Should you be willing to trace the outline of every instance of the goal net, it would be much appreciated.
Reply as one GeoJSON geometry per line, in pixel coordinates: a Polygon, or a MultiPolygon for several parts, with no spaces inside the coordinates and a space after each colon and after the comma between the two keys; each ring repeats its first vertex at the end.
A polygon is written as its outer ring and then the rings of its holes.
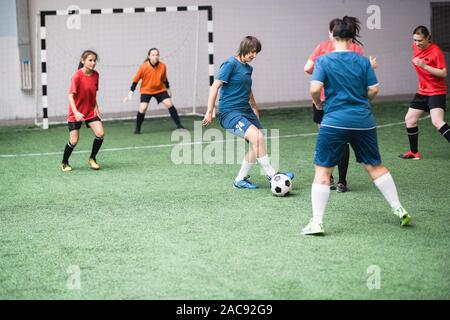
{"type": "MultiPolygon", "coordinates": [[[[97,100],[104,119],[121,119],[134,117],[139,105],[139,83],[132,101],[124,103],[123,99],[127,94],[137,69],[145,61],[149,48],[156,47],[160,52],[160,60],[167,65],[167,74],[174,104],[181,114],[197,114],[198,106],[206,106],[209,89],[214,74],[213,57],[212,6],[193,6],[191,7],[162,7],[91,9],[69,8],[65,10],[47,11],[40,13],[39,49],[36,57],[41,66],[36,80],[38,84],[36,123],[46,129],[49,124],[65,122],[68,109],[68,91],[71,77],[77,69],[81,54],[86,49],[94,50],[100,56],[96,68],[100,75],[97,100]]],[[[169,116],[163,105],[158,105],[153,98],[146,115],[150,116],[169,116]]]]}

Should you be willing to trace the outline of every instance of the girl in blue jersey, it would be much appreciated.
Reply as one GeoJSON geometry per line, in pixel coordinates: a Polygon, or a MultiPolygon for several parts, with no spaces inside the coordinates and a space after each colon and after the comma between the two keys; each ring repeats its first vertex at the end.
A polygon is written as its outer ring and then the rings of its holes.
{"type": "MultiPolygon", "coordinates": [[[[255,59],[257,55],[261,50],[261,44],[259,40],[252,36],[247,36],[241,42],[236,56],[231,57],[222,64],[214,82],[211,87],[210,94],[208,100],[208,108],[203,120],[203,125],[206,126],[212,122],[212,115],[219,89],[220,89],[220,95],[218,108],[220,123],[223,128],[232,133],[247,140],[251,145],[243,160],[240,171],[233,182],[233,187],[238,188],[254,189],[258,187],[249,180],[247,174],[257,161],[262,167],[270,180],[276,173],[270,162],[266,149],[264,137],[261,131],[262,127],[259,120],[259,111],[251,89],[252,83],[252,74],[253,68],[248,63],[255,59]]],[[[293,173],[287,172],[285,173],[289,178],[293,179],[293,173]]]]}
{"type": "Polygon", "coordinates": [[[313,217],[310,222],[303,230],[303,234],[320,234],[324,233],[322,224],[326,206],[330,195],[330,176],[334,168],[338,163],[346,144],[350,143],[355,153],[357,161],[362,164],[391,207],[393,213],[399,217],[402,225],[407,225],[410,219],[409,215],[400,203],[394,181],[388,170],[381,162],[378,146],[375,120],[371,111],[370,102],[379,91],[377,78],[368,58],[350,50],[351,40],[355,35],[355,27],[351,24],[339,19],[333,30],[333,39],[335,46],[335,51],[318,58],[313,72],[310,90],[314,103],[318,109],[323,109],[324,113],[317,140],[314,159],[315,167],[315,175],[311,192],[313,217]],[[326,101],[322,102],[319,96],[323,87],[325,91],[326,101]]]}

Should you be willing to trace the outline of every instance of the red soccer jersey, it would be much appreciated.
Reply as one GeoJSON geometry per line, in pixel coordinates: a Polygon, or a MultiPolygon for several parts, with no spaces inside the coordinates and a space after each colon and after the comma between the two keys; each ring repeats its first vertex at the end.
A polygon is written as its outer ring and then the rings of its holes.
{"type": "MultiPolygon", "coordinates": [[[[335,49],[334,44],[331,40],[327,40],[320,43],[315,49],[312,53],[308,59],[314,62],[315,62],[318,57],[324,54],[326,54],[334,51],[335,49]]],[[[349,50],[352,51],[359,53],[361,55],[365,55],[363,51],[360,46],[354,43],[351,43],[349,50]]]]}
{"type": "MultiPolygon", "coordinates": [[[[333,41],[329,40],[320,43],[315,49],[312,53],[308,59],[316,63],[316,59],[320,56],[334,51],[335,49],[333,41]]],[[[351,43],[349,50],[357,53],[364,56],[364,52],[360,46],[354,43],[351,43]]],[[[322,89],[321,94],[321,101],[325,101],[324,89],[322,89]]]]}
{"type": "MultiPolygon", "coordinates": [[[[83,114],[85,120],[89,120],[96,117],[95,116],[94,112],[96,104],[96,94],[98,90],[99,74],[95,71],[89,76],[84,73],[80,68],[72,77],[69,92],[70,93],[74,94],[75,105],[78,111],[83,114]]],[[[68,122],[75,122],[77,121],[70,105],[69,104],[68,122]]]]}
{"type": "MultiPolygon", "coordinates": [[[[433,75],[429,72],[420,67],[413,64],[416,70],[418,76],[419,82],[419,87],[417,93],[428,96],[446,94],[447,92],[447,88],[445,78],[437,77],[433,75]]],[[[444,55],[440,48],[436,44],[432,43],[424,50],[419,49],[413,42],[413,59],[416,58],[423,60],[425,64],[431,67],[435,68],[442,69],[446,68],[446,64],[444,55]]]]}

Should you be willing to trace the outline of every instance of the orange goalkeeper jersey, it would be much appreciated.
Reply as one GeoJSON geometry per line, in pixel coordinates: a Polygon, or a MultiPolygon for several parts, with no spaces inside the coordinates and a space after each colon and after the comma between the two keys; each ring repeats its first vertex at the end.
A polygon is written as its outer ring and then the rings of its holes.
{"type": "Polygon", "coordinates": [[[156,66],[152,66],[149,61],[145,61],[139,68],[133,79],[133,83],[137,83],[142,79],[140,90],[140,94],[155,94],[163,92],[168,89],[168,83],[166,73],[166,65],[160,61],[156,66]]]}

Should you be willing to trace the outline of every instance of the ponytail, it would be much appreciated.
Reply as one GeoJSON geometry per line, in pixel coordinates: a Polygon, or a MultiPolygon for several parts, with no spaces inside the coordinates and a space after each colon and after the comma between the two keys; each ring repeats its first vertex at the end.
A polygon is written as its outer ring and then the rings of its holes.
{"type": "Polygon", "coordinates": [[[360,20],[355,17],[345,16],[341,19],[337,18],[330,21],[329,27],[329,31],[332,33],[333,37],[337,37],[343,39],[350,39],[357,44],[361,46],[364,44],[358,39],[360,37],[359,33],[361,28],[360,24],[360,20]]]}
{"type": "Polygon", "coordinates": [[[360,38],[360,33],[359,35],[361,28],[361,23],[359,19],[355,17],[345,16],[344,16],[342,20],[352,27],[350,28],[353,29],[353,35],[352,40],[359,45],[363,45],[361,41],[357,38],[360,38]]]}

